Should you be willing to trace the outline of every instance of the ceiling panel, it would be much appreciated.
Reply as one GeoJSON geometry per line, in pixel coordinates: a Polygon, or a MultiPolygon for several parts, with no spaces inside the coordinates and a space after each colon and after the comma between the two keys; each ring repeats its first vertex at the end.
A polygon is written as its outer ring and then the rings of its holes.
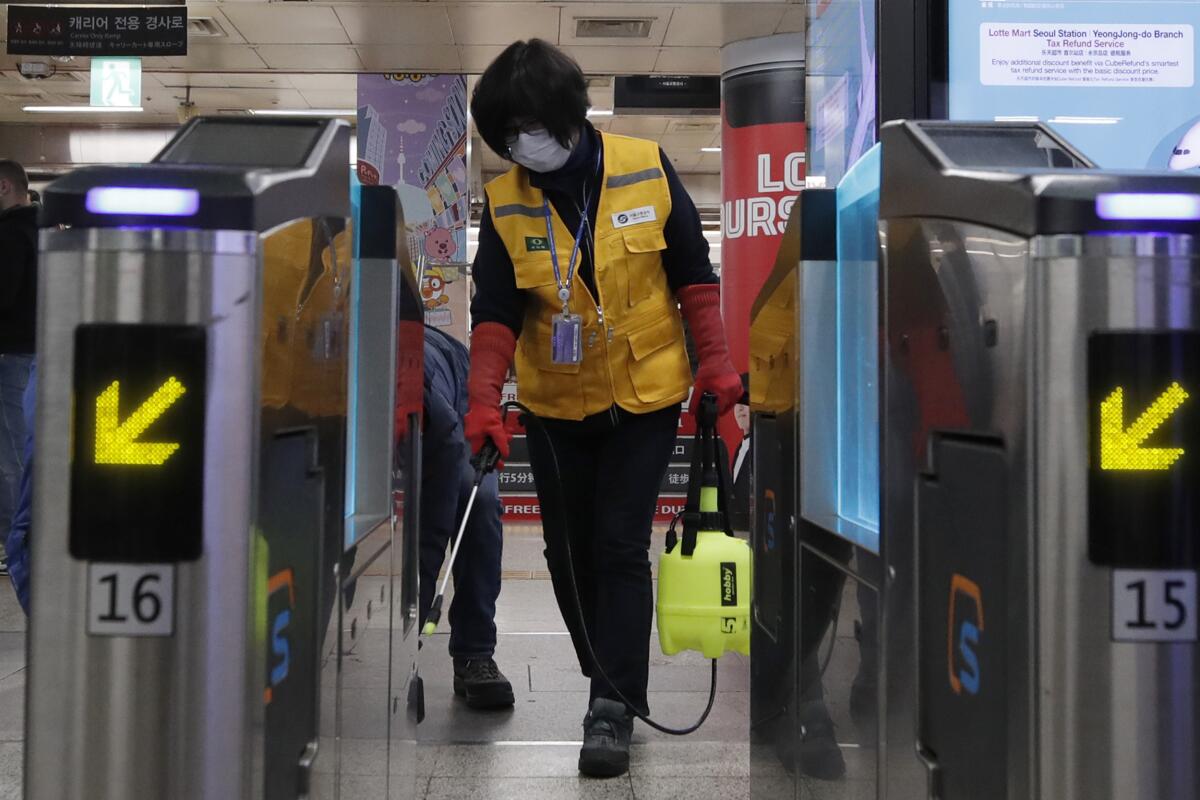
{"type": "Polygon", "coordinates": [[[365,70],[373,72],[459,72],[462,68],[456,47],[443,45],[411,45],[402,47],[384,46],[365,46],[357,48],[365,70]]]}
{"type": "Polygon", "coordinates": [[[719,46],[735,41],[774,34],[782,20],[786,7],[782,4],[738,4],[734,7],[689,3],[678,8],[673,15],[667,31],[664,43],[671,46],[719,46]]]}
{"type": "Polygon", "coordinates": [[[267,73],[208,73],[166,72],[153,74],[163,86],[177,87],[253,88],[258,89],[283,88],[295,88],[286,76],[267,73]]]}
{"type": "Polygon", "coordinates": [[[721,62],[720,49],[716,47],[666,47],[661,49],[654,68],[654,72],[688,75],[714,75],[721,73],[721,62]]]}
{"type": "Polygon", "coordinates": [[[698,153],[702,147],[713,146],[714,139],[719,137],[719,134],[703,133],[668,133],[659,138],[660,143],[665,147],[683,150],[688,150],[698,153]]]}
{"type": "Polygon", "coordinates": [[[264,45],[256,48],[263,61],[272,69],[293,70],[358,71],[363,68],[354,47],[334,45],[264,45]]]}
{"type": "Polygon", "coordinates": [[[699,154],[693,153],[672,152],[670,149],[664,148],[672,165],[677,172],[694,172],[700,160],[699,154]]]}
{"type": "Polygon", "coordinates": [[[719,173],[721,170],[721,153],[702,153],[699,161],[696,166],[696,170],[700,172],[711,173],[719,173]]]}
{"type": "Polygon", "coordinates": [[[294,89],[237,89],[197,88],[192,90],[191,97],[192,101],[202,108],[271,108],[275,107],[288,109],[309,107],[301,93],[294,89]]]}
{"type": "Polygon", "coordinates": [[[490,64],[504,50],[504,46],[498,45],[466,45],[458,48],[463,69],[469,73],[482,73],[490,64]]]}
{"type": "Polygon", "coordinates": [[[301,91],[318,90],[337,90],[355,92],[357,87],[357,75],[353,74],[295,74],[287,76],[293,86],[301,91]]]}
{"type": "Polygon", "coordinates": [[[560,21],[559,45],[575,44],[587,46],[612,45],[628,49],[629,45],[641,46],[662,44],[673,12],[674,6],[646,3],[621,3],[590,2],[586,3],[570,3],[563,6],[560,21]],[[576,37],[576,20],[580,17],[622,18],[652,18],[649,38],[636,40],[621,38],[587,38],[581,39],[576,37]]]}
{"type": "Polygon", "coordinates": [[[617,134],[650,138],[656,138],[666,133],[668,122],[667,118],[660,116],[616,116],[611,119],[610,131],[617,134]]]}
{"type": "Polygon", "coordinates": [[[286,44],[291,43],[320,44],[349,42],[349,38],[333,8],[299,3],[264,3],[260,4],[245,4],[225,7],[225,14],[248,41],[255,44],[286,44]]]}
{"type": "Polygon", "coordinates": [[[807,13],[807,8],[803,6],[787,8],[776,33],[802,33],[806,31],[807,13]]]}
{"type": "Polygon", "coordinates": [[[310,108],[352,108],[357,106],[357,89],[353,87],[349,89],[337,90],[304,90],[300,92],[310,108]]]}
{"type": "Polygon", "coordinates": [[[235,72],[261,70],[268,66],[252,48],[241,45],[197,45],[191,44],[187,55],[167,58],[171,68],[192,71],[231,71],[235,72]]]}
{"type": "Polygon", "coordinates": [[[337,15],[350,38],[355,44],[423,45],[450,44],[454,42],[446,7],[434,4],[393,3],[388,5],[345,5],[337,7],[337,15]]]}
{"type": "Polygon", "coordinates": [[[719,135],[720,131],[721,119],[719,115],[696,115],[694,116],[676,116],[668,117],[668,126],[667,133],[672,134],[696,134],[719,135]]]}
{"type": "Polygon", "coordinates": [[[499,45],[506,46],[514,41],[540,38],[553,42],[559,39],[560,9],[555,6],[539,3],[491,3],[450,6],[448,10],[455,43],[462,45],[499,45]]]}
{"type": "Polygon", "coordinates": [[[594,73],[602,72],[620,74],[647,73],[653,69],[658,55],[657,48],[642,47],[592,46],[568,46],[563,49],[576,59],[585,72],[594,73]]]}

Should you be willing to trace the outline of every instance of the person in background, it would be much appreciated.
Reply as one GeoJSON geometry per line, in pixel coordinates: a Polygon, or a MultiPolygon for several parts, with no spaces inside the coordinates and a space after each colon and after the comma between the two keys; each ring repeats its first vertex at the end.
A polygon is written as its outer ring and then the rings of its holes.
{"type": "MultiPolygon", "coordinates": [[[[37,207],[31,202],[28,177],[23,167],[15,161],[0,159],[0,542],[5,543],[5,550],[18,494],[26,436],[26,428],[23,411],[23,398],[29,378],[35,347],[35,318],[37,299],[37,207]]],[[[7,564],[7,554],[0,554],[0,564],[7,564]]]]}
{"type": "Polygon", "coordinates": [[[23,400],[23,416],[26,428],[23,450],[24,460],[20,479],[18,499],[7,539],[7,548],[9,576],[16,593],[18,601],[25,613],[29,615],[30,569],[29,555],[31,546],[29,535],[31,527],[32,505],[34,430],[34,421],[36,402],[36,360],[32,366],[23,400]]]}
{"type": "MultiPolygon", "coordinates": [[[[421,493],[420,570],[420,621],[427,619],[436,590],[439,573],[462,520],[475,478],[462,421],[467,409],[468,350],[463,344],[435,327],[426,325],[424,340],[424,378],[421,493]]],[[[514,704],[513,688],[494,661],[498,633],[494,620],[501,583],[502,531],[501,504],[496,473],[484,477],[453,568],[454,595],[447,614],[450,627],[449,651],[453,661],[455,694],[463,697],[470,708],[483,710],[509,708],[514,704]]]]}
{"type": "Polygon", "coordinates": [[[634,711],[648,713],[647,690],[653,594],[648,550],[659,490],[675,444],[682,403],[691,390],[715,393],[722,414],[743,394],[741,379],[730,361],[720,312],[719,289],[696,208],[658,143],[597,132],[587,119],[589,101],[584,74],[573,60],[550,44],[536,39],[511,45],[482,73],[470,103],[478,131],[490,148],[514,166],[487,185],[474,270],[467,437],[475,453],[490,439],[507,458],[510,436],[503,423],[499,402],[506,374],[515,360],[519,398],[544,424],[550,439],[530,430],[529,455],[541,506],[547,561],[559,607],[571,634],[582,672],[592,680],[578,767],[584,774],[607,778],[627,772],[634,711]],[[684,318],[695,342],[699,363],[694,382],[685,344],[684,318]]]}

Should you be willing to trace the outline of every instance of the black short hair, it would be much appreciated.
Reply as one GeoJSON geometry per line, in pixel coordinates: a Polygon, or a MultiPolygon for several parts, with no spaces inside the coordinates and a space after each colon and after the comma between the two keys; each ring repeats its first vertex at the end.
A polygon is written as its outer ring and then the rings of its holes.
{"type": "Polygon", "coordinates": [[[7,180],[15,185],[18,191],[23,193],[27,193],[29,189],[29,182],[27,174],[22,165],[16,161],[5,159],[0,161],[0,180],[7,180]]]}
{"type": "Polygon", "coordinates": [[[480,135],[492,150],[508,159],[508,139],[515,134],[515,123],[529,120],[538,122],[564,147],[571,146],[571,137],[584,125],[590,104],[585,76],[578,64],[560,49],[540,39],[518,41],[508,47],[488,66],[475,86],[471,102],[471,112],[480,135]]]}

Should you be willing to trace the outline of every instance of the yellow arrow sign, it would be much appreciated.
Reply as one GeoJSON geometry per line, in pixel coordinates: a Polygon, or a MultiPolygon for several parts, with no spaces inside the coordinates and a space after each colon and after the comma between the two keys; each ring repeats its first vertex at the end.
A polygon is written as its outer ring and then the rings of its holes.
{"type": "Polygon", "coordinates": [[[96,398],[95,464],[157,466],[162,464],[181,446],[177,443],[152,443],[135,440],[186,392],[185,387],[172,375],[131,415],[122,423],[119,419],[119,404],[120,382],[116,380],[96,398]]]}
{"type": "Polygon", "coordinates": [[[1127,430],[1124,426],[1123,388],[1119,387],[1101,404],[1100,434],[1101,438],[1101,469],[1108,471],[1160,471],[1169,469],[1186,451],[1182,448],[1142,448],[1142,443],[1160,426],[1190,397],[1177,382],[1173,382],[1127,430]]]}

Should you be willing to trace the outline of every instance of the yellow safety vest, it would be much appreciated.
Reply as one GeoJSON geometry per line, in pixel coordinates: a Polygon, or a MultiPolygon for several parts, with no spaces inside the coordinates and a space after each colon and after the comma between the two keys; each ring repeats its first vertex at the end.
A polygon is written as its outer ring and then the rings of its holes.
{"type": "Polygon", "coordinates": [[[351,232],[348,228],[334,236],[334,241],[314,253],[314,220],[304,218],[279,229],[265,239],[263,249],[261,402],[268,408],[294,407],[314,416],[334,416],[345,413],[347,382],[346,364],[351,232]]]}
{"type": "MultiPolygon", "coordinates": [[[[518,398],[538,416],[575,420],[603,412],[615,405],[634,413],[650,413],[686,399],[692,378],[678,305],[667,281],[661,255],[666,246],[663,229],[671,210],[671,197],[656,142],[601,133],[605,166],[594,233],[596,299],[576,273],[572,285],[571,311],[583,319],[583,358],[581,364],[554,364],[551,355],[552,317],[561,312],[545,221],[543,192],[530,184],[527,171],[518,165],[486,186],[492,222],[513,262],[516,285],[530,296],[516,354],[518,398]],[[597,299],[604,313],[601,321],[596,308],[597,299]]],[[[553,208],[551,214],[559,265],[565,281],[576,231],[569,231],[553,208]]]]}

